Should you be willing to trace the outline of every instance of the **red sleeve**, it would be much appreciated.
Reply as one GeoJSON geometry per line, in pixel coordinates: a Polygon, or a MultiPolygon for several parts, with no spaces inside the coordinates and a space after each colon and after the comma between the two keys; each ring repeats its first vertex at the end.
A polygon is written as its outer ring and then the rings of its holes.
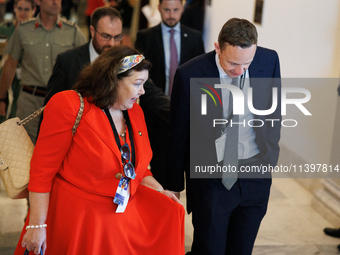
{"type": "Polygon", "coordinates": [[[30,178],[28,187],[29,191],[38,192],[51,192],[52,180],[57,173],[61,166],[64,158],[72,142],[72,128],[79,110],[80,102],[79,98],[76,92],[72,91],[64,91],[53,96],[45,108],[43,115],[43,120],[41,126],[40,131],[31,161],[30,178]]]}

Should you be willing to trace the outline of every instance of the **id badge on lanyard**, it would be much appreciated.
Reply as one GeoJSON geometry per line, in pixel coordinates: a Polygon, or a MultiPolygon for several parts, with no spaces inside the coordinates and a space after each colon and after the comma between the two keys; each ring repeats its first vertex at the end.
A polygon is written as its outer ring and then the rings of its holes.
{"type": "Polygon", "coordinates": [[[117,213],[123,213],[125,210],[129,200],[130,194],[130,180],[126,177],[124,177],[122,176],[119,182],[113,202],[118,205],[116,212],[117,213]]]}
{"type": "MultiPolygon", "coordinates": [[[[125,210],[127,206],[130,196],[130,182],[131,178],[134,179],[135,173],[132,177],[127,174],[130,172],[125,172],[126,177],[125,175],[121,177],[114,197],[113,202],[118,205],[117,210],[116,208],[116,213],[123,213],[125,210]]],[[[125,159],[129,160],[128,164],[131,164],[128,166],[132,166],[132,170],[134,174],[134,168],[133,166],[135,162],[135,153],[133,139],[132,129],[131,125],[127,111],[123,112],[126,122],[130,139],[131,145],[131,154],[132,162],[130,162],[130,156],[126,158],[125,159]]],[[[104,111],[108,118],[110,122],[115,138],[117,145],[119,149],[122,154],[122,160],[123,158],[124,151],[122,151],[122,149],[128,147],[128,146],[123,145],[122,147],[121,145],[118,134],[111,116],[109,110],[106,108],[104,111]]],[[[130,150],[128,149],[127,153],[130,153],[130,150]]]]}

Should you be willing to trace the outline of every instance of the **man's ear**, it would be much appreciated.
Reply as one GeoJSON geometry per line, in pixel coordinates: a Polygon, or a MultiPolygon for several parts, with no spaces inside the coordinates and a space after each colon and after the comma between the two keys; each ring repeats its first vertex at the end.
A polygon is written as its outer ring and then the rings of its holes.
{"type": "Polygon", "coordinates": [[[219,55],[221,54],[221,50],[219,44],[220,43],[215,42],[214,45],[216,54],[219,55]]]}
{"type": "Polygon", "coordinates": [[[95,33],[95,29],[91,24],[90,28],[91,38],[93,38],[95,33]]]}

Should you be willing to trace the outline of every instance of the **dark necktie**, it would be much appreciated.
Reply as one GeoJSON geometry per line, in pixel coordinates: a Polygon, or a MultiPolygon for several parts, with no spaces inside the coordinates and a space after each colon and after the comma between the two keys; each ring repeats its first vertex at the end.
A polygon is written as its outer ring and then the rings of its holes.
{"type": "Polygon", "coordinates": [[[176,69],[177,69],[178,65],[178,61],[176,43],[175,45],[174,35],[175,31],[174,29],[170,29],[169,32],[171,33],[170,40],[170,61],[169,80],[169,91],[168,95],[171,96],[172,89],[173,85],[173,81],[176,69]]]}
{"type": "MultiPolygon", "coordinates": [[[[224,155],[223,166],[227,166],[226,170],[231,169],[232,165],[236,167],[235,172],[231,172],[227,171],[222,173],[222,182],[225,187],[230,190],[237,180],[238,160],[238,137],[239,129],[238,125],[233,125],[231,126],[230,122],[227,128],[227,135],[224,155]]],[[[233,114],[233,101],[232,94],[230,94],[229,105],[229,114],[233,114]]],[[[234,123],[239,121],[239,115],[232,115],[232,119],[228,121],[232,121],[234,123]]],[[[233,78],[231,84],[237,86],[238,78],[233,78]]]]}

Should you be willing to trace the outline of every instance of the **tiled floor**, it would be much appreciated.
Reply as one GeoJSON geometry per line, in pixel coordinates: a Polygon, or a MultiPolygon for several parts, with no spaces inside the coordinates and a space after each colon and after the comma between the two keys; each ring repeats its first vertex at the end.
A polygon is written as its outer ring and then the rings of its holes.
{"type": "Polygon", "coordinates": [[[331,255],[340,254],[337,249],[337,245],[340,244],[340,239],[334,238],[327,236],[323,233],[323,228],[328,227],[336,227],[331,224],[311,208],[312,195],[292,179],[273,179],[273,183],[269,205],[267,214],[263,220],[255,245],[253,255],[282,255],[286,254],[301,255],[310,255],[314,254],[325,255],[331,255]]]}
{"type": "MultiPolygon", "coordinates": [[[[252,255],[312,255],[316,254],[321,255],[331,255],[340,254],[337,249],[337,245],[340,244],[340,239],[329,237],[323,233],[323,227],[334,227],[310,207],[311,203],[312,195],[302,187],[294,179],[282,179],[274,178],[271,193],[267,214],[263,220],[255,243],[255,247],[252,255]]],[[[186,251],[190,251],[192,239],[192,233],[191,216],[186,216],[186,240],[185,245],[186,251]]]]}
{"type": "MultiPolygon", "coordinates": [[[[321,255],[331,255],[340,254],[337,250],[336,246],[340,243],[340,239],[332,238],[323,234],[323,227],[334,227],[317,213],[310,206],[312,197],[310,193],[300,186],[297,182],[292,179],[273,179],[273,182],[267,215],[265,217],[262,223],[255,245],[253,255],[312,255],[316,254],[321,255]]],[[[0,255],[12,255],[19,236],[19,232],[22,226],[26,208],[24,200],[15,201],[6,198],[4,193],[0,193],[0,255]]],[[[191,216],[187,214],[186,221],[186,251],[189,251],[192,240],[192,235],[191,216]]],[[[182,194],[181,202],[185,203],[185,194],[182,194]]]]}
{"type": "Polygon", "coordinates": [[[23,226],[26,215],[27,209],[27,203],[25,199],[13,200],[8,198],[6,193],[3,191],[0,192],[0,255],[11,255],[13,254],[20,235],[21,230],[23,226]]]}

